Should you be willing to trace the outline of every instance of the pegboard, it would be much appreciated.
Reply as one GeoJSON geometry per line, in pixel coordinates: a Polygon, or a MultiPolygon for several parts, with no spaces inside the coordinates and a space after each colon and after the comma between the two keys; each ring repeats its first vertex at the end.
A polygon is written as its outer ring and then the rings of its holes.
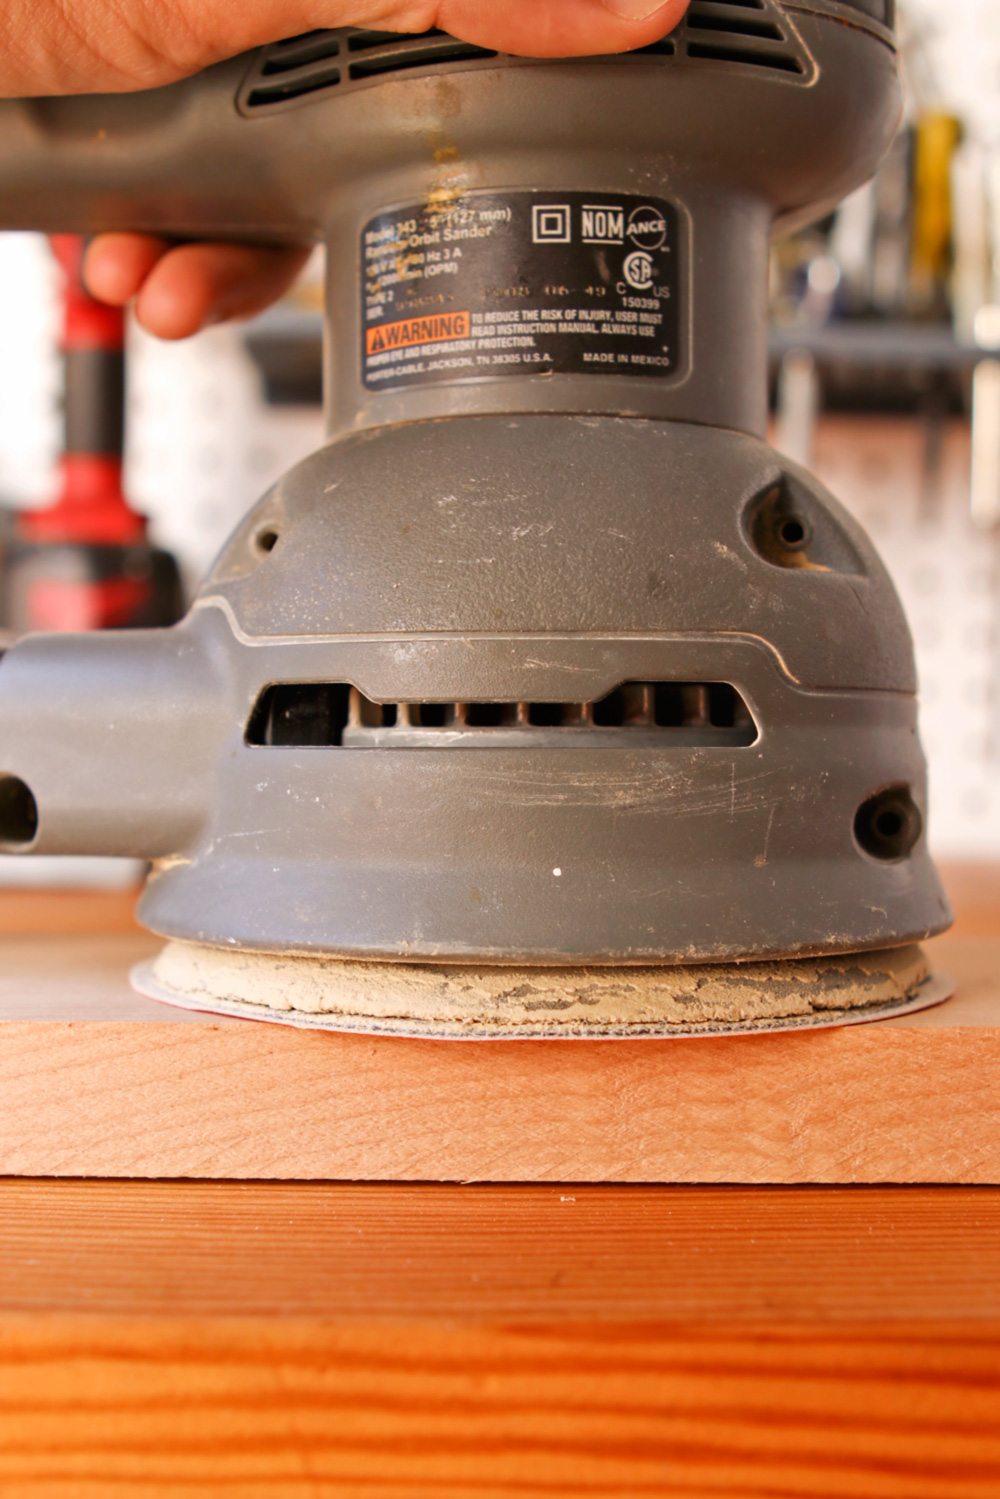
{"type": "Polygon", "coordinates": [[[973,527],[969,515],[970,436],[967,422],[953,421],[938,429],[908,418],[828,417],[820,421],[811,468],[866,528],[892,575],[909,620],[916,650],[921,696],[921,734],[930,769],[930,839],[936,854],[949,857],[1000,858],[1000,763],[997,756],[997,617],[1000,583],[997,534],[973,527]]]}
{"type": "MultiPolygon", "coordinates": [[[[260,379],[238,329],[229,326],[212,329],[191,340],[164,345],[134,326],[129,329],[126,486],[134,504],[150,517],[155,539],[176,553],[192,589],[240,518],[273,481],[323,440],[323,422],[318,409],[268,408],[263,398],[260,379]]],[[[57,351],[58,321],[56,273],[43,237],[29,234],[0,234],[0,325],[7,331],[0,347],[0,502],[13,505],[42,504],[53,497],[60,427],[61,373],[57,351]]]]}
{"type": "MultiPolygon", "coordinates": [[[[1000,767],[997,756],[997,619],[1000,579],[997,536],[974,529],[968,519],[969,439],[967,425],[958,421],[935,433],[913,419],[825,418],[818,430],[813,468],[868,529],[895,579],[913,627],[923,694],[922,732],[931,767],[931,841],[936,852],[952,857],[1000,858],[1000,767]]],[[[191,581],[204,570],[232,527],[272,480],[322,441],[322,420],[319,411],[268,407],[238,331],[220,327],[183,344],[163,345],[134,330],[130,336],[128,484],[135,501],[150,515],[157,539],[175,549],[191,581]]],[[[0,493],[11,503],[39,502],[54,491],[53,461],[58,439],[59,368],[55,348],[54,281],[44,243],[34,235],[0,235],[0,318],[8,333],[0,347],[0,493]]],[[[0,880],[126,878],[103,860],[95,873],[90,861],[44,861],[0,860],[0,880]]]]}
{"type": "Polygon", "coordinates": [[[900,33],[913,105],[917,108],[944,108],[954,113],[964,122],[968,135],[989,145],[1000,144],[1000,3],[996,0],[900,0],[898,7],[900,33]]]}

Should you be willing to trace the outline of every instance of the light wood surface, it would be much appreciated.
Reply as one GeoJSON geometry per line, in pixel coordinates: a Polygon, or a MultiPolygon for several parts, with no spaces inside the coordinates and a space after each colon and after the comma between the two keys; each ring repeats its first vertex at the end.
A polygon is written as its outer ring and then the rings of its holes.
{"type": "Polygon", "coordinates": [[[239,1495],[248,1498],[550,1499],[554,1496],[713,1496],[725,1499],[996,1499],[1000,1481],[1000,1192],[988,1189],[759,1190],[706,1188],[545,1188],[0,1182],[0,1491],[4,1498],[239,1495]]]}
{"type": "Polygon", "coordinates": [[[958,996],[944,1007],[899,1020],[812,1033],[677,1041],[454,1043],[322,1034],[200,1015],[139,998],[126,983],[129,965],[156,948],[155,938],[121,931],[104,935],[0,937],[0,1171],[16,1175],[281,1179],[828,1183],[895,1182],[1000,1183],[1000,937],[950,937],[934,945],[934,956],[958,981],[958,996]]]}

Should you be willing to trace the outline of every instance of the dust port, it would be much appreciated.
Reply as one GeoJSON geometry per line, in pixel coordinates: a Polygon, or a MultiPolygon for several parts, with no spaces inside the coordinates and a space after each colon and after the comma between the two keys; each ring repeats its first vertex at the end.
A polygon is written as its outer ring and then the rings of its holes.
{"type": "Polygon", "coordinates": [[[266,526],[254,533],[252,546],[260,556],[265,556],[271,553],[279,541],[280,535],[279,531],[273,526],[266,526]]]}
{"type": "Polygon", "coordinates": [[[908,857],[921,836],[923,825],[921,814],[906,786],[894,786],[886,789],[867,799],[857,811],[854,823],[854,834],[859,847],[871,857],[886,862],[896,862],[908,857]]]}
{"type": "Polygon", "coordinates": [[[38,828],[38,813],[35,798],[26,783],[12,775],[0,774],[0,844],[9,850],[25,849],[34,841],[38,828]]]}

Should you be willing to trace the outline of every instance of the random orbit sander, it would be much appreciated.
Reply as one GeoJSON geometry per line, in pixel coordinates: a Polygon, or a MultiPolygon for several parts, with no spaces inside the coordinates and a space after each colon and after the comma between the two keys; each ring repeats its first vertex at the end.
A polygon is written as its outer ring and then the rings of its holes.
{"type": "Polygon", "coordinates": [[[171,629],[27,637],[0,662],[0,831],[6,851],[139,856],[154,861],[139,915],[168,945],[133,977],[140,991],[181,1005],[333,1029],[466,1038],[668,1036],[826,1025],[902,1013],[946,997],[916,943],[951,919],[926,847],[925,769],[917,735],[913,651],[896,593],[864,532],[810,476],[765,445],[768,236],[821,215],[875,171],[902,109],[889,0],[695,0],[682,24],[660,43],[623,56],[551,62],[498,56],[438,32],[406,36],[347,28],[287,39],[147,94],[5,101],[0,107],[0,224],[53,231],[133,230],[281,243],[321,237],[327,244],[327,443],[268,492],[223,550],[186,619],[171,629]]]}

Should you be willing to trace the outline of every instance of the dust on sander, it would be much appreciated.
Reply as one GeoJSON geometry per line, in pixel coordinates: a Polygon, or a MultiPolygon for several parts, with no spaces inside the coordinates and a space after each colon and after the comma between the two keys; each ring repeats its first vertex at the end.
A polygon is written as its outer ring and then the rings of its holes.
{"type": "Polygon", "coordinates": [[[232,951],[177,941],[168,944],[137,984],[145,992],[186,1006],[339,1030],[476,1037],[631,1036],[718,1032],[823,1025],[911,1008],[931,970],[919,946],[831,957],[724,965],[556,968],[378,962],[232,951]]]}

